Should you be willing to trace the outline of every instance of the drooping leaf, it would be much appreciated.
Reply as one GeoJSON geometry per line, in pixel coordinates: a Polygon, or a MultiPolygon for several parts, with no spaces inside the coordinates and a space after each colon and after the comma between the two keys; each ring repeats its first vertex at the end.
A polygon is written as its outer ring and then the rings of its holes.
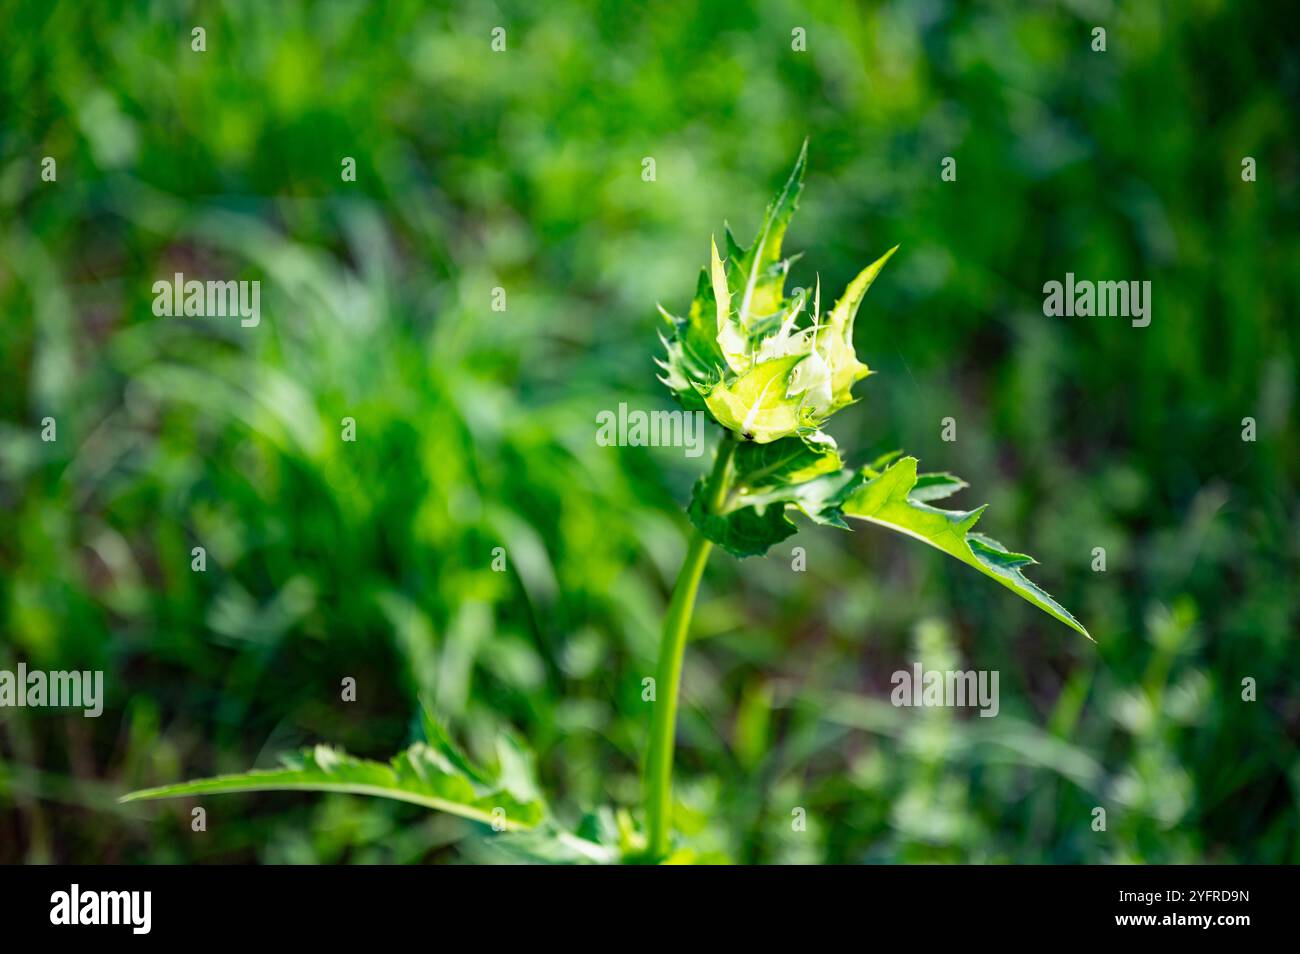
{"type": "Polygon", "coordinates": [[[133,792],[121,797],[122,802],[201,795],[263,791],[303,791],[336,792],[374,796],[412,803],[508,830],[528,830],[541,822],[546,812],[540,800],[519,797],[501,785],[485,784],[462,769],[438,745],[416,743],[387,763],[356,758],[329,746],[319,745],[286,759],[282,768],[213,777],[133,792]]]}
{"type": "Polygon", "coordinates": [[[838,449],[827,435],[815,433],[800,437],[787,437],[768,444],[742,444],[735,450],[732,489],[718,511],[706,512],[703,499],[704,481],[698,483],[687,515],[705,536],[737,557],[759,556],[798,529],[787,513],[792,506],[816,522],[846,528],[838,506],[860,479],[858,473],[843,468],[838,449]]]}
{"type": "Polygon", "coordinates": [[[1089,633],[1076,618],[1040,587],[1024,576],[1023,568],[1035,562],[1030,557],[1011,552],[994,540],[972,531],[984,508],[968,511],[949,511],[934,507],[913,495],[918,482],[916,457],[903,457],[883,472],[860,485],[842,502],[841,509],[846,517],[865,520],[906,534],[929,544],[964,562],[997,581],[1023,598],[1091,640],[1089,633]]]}
{"type": "Polygon", "coordinates": [[[841,469],[800,483],[774,489],[762,495],[749,495],[737,497],[737,502],[757,506],[776,501],[782,501],[798,510],[818,524],[833,526],[843,529],[851,529],[844,521],[841,508],[843,503],[862,481],[860,473],[847,469],[841,469]]]}
{"type": "Polygon", "coordinates": [[[704,504],[705,482],[702,478],[696,485],[688,510],[688,517],[706,538],[721,546],[734,556],[741,558],[762,555],[773,545],[795,533],[798,527],[785,516],[785,502],[775,502],[720,512],[709,512],[704,504]]]}

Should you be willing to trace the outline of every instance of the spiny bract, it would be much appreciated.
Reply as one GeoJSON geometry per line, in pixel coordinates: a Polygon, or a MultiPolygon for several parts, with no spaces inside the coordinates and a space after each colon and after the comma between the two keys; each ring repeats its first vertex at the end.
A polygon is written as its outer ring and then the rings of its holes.
{"type": "Polygon", "coordinates": [[[672,332],[664,341],[667,357],[657,362],[664,372],[661,379],[689,409],[706,409],[716,421],[743,439],[763,444],[794,434],[817,446],[831,440],[819,428],[833,413],[853,402],[851,387],[871,372],[857,359],[853,344],[854,319],[864,295],[895,249],[891,250],[858,274],[829,313],[822,315],[819,278],[810,303],[806,294],[785,298],[784,285],[792,258],[781,259],[781,243],[802,191],[807,149],[806,143],[785,186],[768,208],[752,246],[741,249],[728,228],[725,234],[727,257],[724,262],[714,241],[709,266],[701,271],[697,291],[686,318],[675,317],[660,308],[672,332]]]}
{"type": "Polygon", "coordinates": [[[727,468],[726,493],[715,507],[706,502],[706,478],[698,482],[687,514],[704,536],[740,557],[759,555],[798,530],[788,515],[794,510],[821,524],[849,529],[847,518],[870,522],[920,539],[979,570],[1086,637],[1082,623],[1022,573],[1034,561],[973,530],[984,508],[953,512],[932,505],[968,486],[948,473],[918,473],[916,459],[893,452],[860,469],[846,469],[835,441],[820,428],[833,413],[853,402],[851,387],[871,372],[853,351],[853,323],[864,295],[896,249],[891,249],[856,276],[831,311],[822,315],[819,279],[809,309],[805,294],[786,299],[783,288],[792,258],[781,259],[781,244],[803,186],[807,147],[806,142],[785,185],[768,207],[752,246],[740,249],[729,229],[725,232],[726,260],[713,243],[710,266],[702,270],[688,315],[678,318],[659,308],[670,327],[660,378],[689,410],[705,410],[740,441],[727,468]]]}

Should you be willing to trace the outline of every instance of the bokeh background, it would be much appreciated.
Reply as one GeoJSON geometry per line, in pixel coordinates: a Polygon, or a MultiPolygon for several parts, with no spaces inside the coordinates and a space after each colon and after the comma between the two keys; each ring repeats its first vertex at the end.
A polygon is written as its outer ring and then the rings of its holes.
{"type": "Polygon", "coordinates": [[[672,406],[655,377],[657,301],[680,313],[724,219],[746,240],[808,135],[809,183],[788,239],[795,284],[842,285],[892,244],[903,246],[868,296],[857,326],[857,352],[878,372],[830,429],[862,461],[899,446],[972,482],[954,504],[991,504],[981,528],[1043,561],[1034,577],[1090,626],[1095,646],[960,564],[901,536],[808,528],[763,559],[712,558],[687,659],[678,759],[679,824],[693,845],[740,862],[1293,862],[1300,859],[1297,435],[1294,418],[1300,273],[1300,50],[1293,11],[1217,0],[1117,3],[709,3],[5,2],[0,32],[0,668],[104,669],[108,706],[99,720],[50,709],[0,711],[0,862],[451,862],[506,860],[491,832],[410,806],[343,796],[265,794],[206,799],[208,831],[190,832],[190,801],[116,805],[127,789],[274,763],[279,753],[322,740],[382,759],[407,744],[422,696],[485,761],[500,731],[528,740],[557,818],[636,802],[649,711],[640,694],[687,531],[682,509],[704,462],[670,449],[597,447],[597,410],[672,406]],[[889,674],[914,663],[1001,671],[1001,715],[892,708],[889,674]],[[262,324],[153,317],[151,284],[180,270],[189,277],[262,281],[262,324]],[[1154,321],[1043,317],[1041,286],[1069,271],[1088,279],[1151,280],[1154,321]],[[341,417],[357,419],[357,443],[339,441],[341,417]],[[57,183],[40,181],[41,157],[57,158],[57,183]],[[191,547],[207,548],[208,572],[191,572],[191,547]],[[343,677],[358,679],[358,702],[339,701],[343,677]],[[509,573],[489,569],[496,545],[509,551],[509,573]],[[57,442],[40,441],[42,417],[57,418],[57,442]],[[807,572],[791,572],[793,545],[807,549],[807,572]],[[957,418],[957,442],[939,439],[943,417],[957,418]],[[957,181],[940,181],[942,157],[957,159],[957,181]],[[357,182],[340,181],[343,156],[357,160],[357,182]],[[190,51],[192,27],[205,27],[207,52],[190,51]],[[507,28],[507,52],[490,50],[495,26],[507,28]],[[1258,181],[1241,181],[1244,156],[1257,160],[1258,181]],[[1091,50],[1093,27],[1107,29],[1107,51],[1091,50]]]}

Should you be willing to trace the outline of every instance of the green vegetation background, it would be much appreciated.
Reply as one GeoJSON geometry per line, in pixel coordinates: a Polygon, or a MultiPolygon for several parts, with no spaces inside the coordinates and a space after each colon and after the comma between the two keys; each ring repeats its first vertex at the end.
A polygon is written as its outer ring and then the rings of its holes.
{"type": "Polygon", "coordinates": [[[1094,646],[943,555],[885,532],[808,529],[761,560],[713,557],[688,654],[678,763],[679,824],[695,846],[747,862],[1292,862],[1300,860],[1300,696],[1296,397],[1300,60],[1293,13],[1215,0],[1157,3],[461,3],[4,3],[0,33],[0,667],[105,669],[108,707],[97,721],[47,709],[0,712],[0,861],[457,862],[506,859],[490,831],[420,809],[358,798],[267,794],[207,799],[208,831],[190,832],[190,802],[117,806],[126,789],[274,763],[277,753],[320,740],[382,758],[406,744],[423,694],[480,757],[507,728],[530,742],[559,817],[635,800],[649,714],[640,692],[685,537],[684,502],[704,463],[676,450],[596,447],[598,409],[671,407],[655,376],[657,302],[682,309],[724,218],[746,239],[805,136],[811,136],[809,185],[786,247],[803,253],[792,282],[840,289],[857,268],[901,243],[858,319],[857,352],[877,371],[831,430],[866,456],[901,447],[972,482],[957,503],[989,503],[986,531],[1041,559],[1035,578],[1087,622],[1094,646]],[[890,673],[919,659],[928,667],[1000,670],[1000,717],[889,706],[890,673]],[[262,325],[153,317],[151,283],[174,274],[262,280],[262,325]],[[1041,287],[1066,275],[1153,282],[1153,321],[1043,317],[1041,287]],[[490,572],[495,545],[507,546],[510,572],[490,572]],[[207,573],[190,572],[191,547],[207,548],[207,573]],[[339,441],[341,417],[357,419],[357,443],[339,441]],[[39,180],[44,155],[57,158],[57,184],[39,180]],[[358,702],[339,701],[344,676],[358,679],[358,702]],[[340,182],[341,157],[356,157],[357,182],[340,182]],[[957,182],[940,181],[941,157],[957,158],[957,182]],[[206,28],[207,53],[190,51],[191,27],[206,28]],[[1241,181],[1241,157],[1257,159],[1258,182],[1241,181]],[[44,416],[57,418],[57,443],[39,440],[44,416]],[[1090,50],[1092,27],[1108,29],[1106,53],[1090,50]],[[944,416],[957,418],[957,442],[939,440],[944,416]],[[806,548],[807,572],[791,572],[793,545],[806,548]],[[489,31],[501,25],[509,50],[492,53],[489,31]],[[489,309],[496,285],[508,290],[507,312],[489,309]],[[807,52],[791,51],[792,28],[807,30],[807,52]],[[1258,441],[1240,439],[1245,416],[1258,421],[1258,441]]]}

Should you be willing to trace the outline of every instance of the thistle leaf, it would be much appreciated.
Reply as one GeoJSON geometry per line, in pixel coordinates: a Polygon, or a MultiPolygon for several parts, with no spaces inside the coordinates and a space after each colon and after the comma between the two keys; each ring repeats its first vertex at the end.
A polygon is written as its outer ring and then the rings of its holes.
{"type": "Polygon", "coordinates": [[[736,492],[743,494],[758,494],[789,484],[796,484],[830,472],[837,471],[842,467],[842,460],[834,440],[820,431],[805,436],[787,437],[767,444],[743,443],[737,447],[733,460],[734,475],[732,482],[736,492]]]}
{"type": "MultiPolygon", "coordinates": [[[[984,508],[968,511],[949,511],[933,507],[916,495],[918,481],[916,457],[904,457],[858,487],[842,502],[841,510],[845,516],[868,521],[917,538],[972,566],[1091,640],[1091,637],[1079,621],[1044,590],[1024,576],[1022,568],[1035,562],[1024,554],[1013,553],[996,541],[972,531],[984,508]]],[[[952,486],[949,482],[931,481],[930,488],[952,486]]],[[[928,475],[932,477],[948,477],[952,475],[928,475]]]]}
{"type": "Polygon", "coordinates": [[[797,532],[797,526],[786,517],[784,500],[717,513],[709,513],[704,506],[705,481],[701,480],[696,485],[688,511],[688,517],[704,536],[738,558],[763,555],[773,545],[797,532]]]}
{"type": "Polygon", "coordinates": [[[788,508],[794,507],[816,522],[846,528],[837,506],[861,479],[855,472],[843,469],[838,449],[831,437],[817,432],[800,437],[786,437],[768,444],[741,444],[735,452],[733,490],[718,512],[707,513],[703,502],[704,482],[698,483],[688,511],[689,517],[705,536],[737,557],[762,555],[773,545],[797,532],[797,525],[789,519],[788,508]]]}
{"type": "Polygon", "coordinates": [[[501,784],[482,783],[483,773],[471,769],[458,752],[455,758],[448,756],[446,746],[455,749],[445,737],[435,744],[416,743],[387,763],[360,759],[322,744],[285,759],[284,767],[215,777],[133,792],[121,797],[122,802],[202,795],[262,791],[305,791],[338,792],[374,796],[412,803],[487,824],[497,822],[507,830],[527,830],[541,823],[546,811],[540,801],[518,796],[501,784]]]}
{"type": "Polygon", "coordinates": [[[815,406],[817,413],[824,418],[853,402],[851,391],[853,385],[871,373],[867,365],[857,359],[853,341],[853,332],[856,315],[863,298],[884,266],[897,250],[895,246],[857,275],[849,284],[845,292],[828,315],[826,326],[822,330],[813,350],[823,353],[830,378],[829,384],[830,402],[823,406],[815,406]]]}

